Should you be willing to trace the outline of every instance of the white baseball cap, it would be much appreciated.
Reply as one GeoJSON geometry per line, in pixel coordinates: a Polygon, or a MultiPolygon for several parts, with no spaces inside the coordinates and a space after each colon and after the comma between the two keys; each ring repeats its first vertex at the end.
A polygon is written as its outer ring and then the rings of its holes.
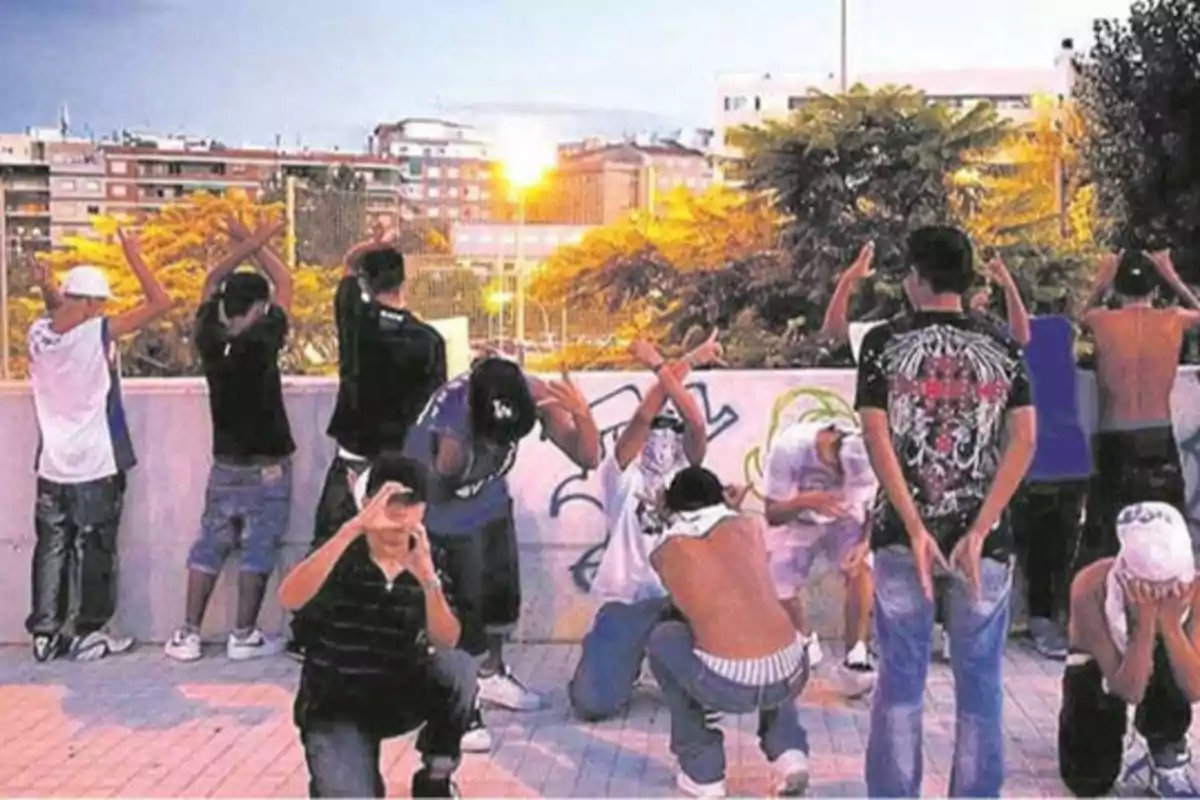
{"type": "Polygon", "coordinates": [[[77,266],[69,271],[60,289],[63,295],[73,297],[99,299],[110,299],[112,295],[108,279],[102,270],[94,266],[77,266]]]}
{"type": "Polygon", "coordinates": [[[1118,515],[1116,526],[1120,547],[1118,558],[1122,572],[1132,578],[1153,582],[1178,581],[1189,584],[1195,576],[1195,562],[1189,528],[1182,514],[1172,506],[1161,502],[1143,502],[1125,507],[1118,515]]]}

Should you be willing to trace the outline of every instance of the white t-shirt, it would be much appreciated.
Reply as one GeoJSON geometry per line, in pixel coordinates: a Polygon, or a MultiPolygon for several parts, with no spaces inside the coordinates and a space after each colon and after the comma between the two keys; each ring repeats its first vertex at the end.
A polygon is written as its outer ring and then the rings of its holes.
{"type": "Polygon", "coordinates": [[[133,467],[135,461],[121,400],[115,345],[108,336],[108,318],[93,318],[61,334],[52,330],[50,318],[41,318],[33,323],[28,334],[31,384],[40,439],[37,461],[38,477],[55,483],[78,484],[106,478],[133,467]]]}
{"type": "Polygon", "coordinates": [[[827,491],[840,493],[851,517],[841,520],[836,520],[811,512],[804,512],[796,519],[786,525],[773,529],[768,541],[773,544],[781,542],[791,545],[811,544],[827,532],[832,525],[852,525],[860,528],[865,520],[867,509],[874,499],[878,486],[874,474],[868,469],[846,475],[841,479],[821,462],[816,449],[816,439],[819,432],[828,427],[829,423],[797,423],[789,426],[774,439],[768,452],[765,486],[766,497],[776,501],[786,500],[803,491],[827,491]]]}
{"type": "MultiPolygon", "coordinates": [[[[631,603],[654,597],[664,597],[666,592],[656,572],[650,564],[650,555],[666,527],[652,506],[642,499],[648,492],[645,477],[636,458],[622,471],[613,454],[600,467],[604,506],[609,532],[609,540],[592,584],[592,590],[605,599],[631,603]]],[[[674,475],[667,475],[663,485],[668,484],[674,475]]]]}

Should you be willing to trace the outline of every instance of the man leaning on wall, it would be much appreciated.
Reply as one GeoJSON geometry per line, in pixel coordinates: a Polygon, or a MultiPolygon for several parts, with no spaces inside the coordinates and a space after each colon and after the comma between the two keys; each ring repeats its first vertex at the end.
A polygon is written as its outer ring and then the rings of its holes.
{"type": "Polygon", "coordinates": [[[117,231],[127,262],[142,287],[145,300],[133,308],[112,318],[104,313],[111,292],[105,272],[94,266],[78,266],[68,273],[59,292],[47,271],[37,276],[49,314],[35,321],[28,332],[31,384],[40,442],[37,458],[36,542],[32,568],[32,609],[25,626],[33,638],[34,657],[43,662],[68,654],[76,661],[91,661],[132,649],[133,639],[116,634],[110,626],[117,599],[117,537],[128,471],[136,463],[121,399],[116,341],[150,324],[171,309],[171,300],[142,258],[139,242],[135,234],[117,231]]]}

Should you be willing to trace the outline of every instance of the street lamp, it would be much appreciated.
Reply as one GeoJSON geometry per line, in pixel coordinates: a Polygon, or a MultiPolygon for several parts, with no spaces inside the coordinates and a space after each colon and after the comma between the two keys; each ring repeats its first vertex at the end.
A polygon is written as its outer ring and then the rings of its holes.
{"type": "Polygon", "coordinates": [[[516,250],[515,337],[522,362],[525,337],[526,272],[524,260],[524,230],[527,214],[526,203],[528,190],[540,182],[547,171],[556,163],[556,151],[552,141],[533,124],[527,121],[523,124],[511,125],[500,134],[497,150],[506,180],[516,197],[518,207],[516,239],[516,250]]]}

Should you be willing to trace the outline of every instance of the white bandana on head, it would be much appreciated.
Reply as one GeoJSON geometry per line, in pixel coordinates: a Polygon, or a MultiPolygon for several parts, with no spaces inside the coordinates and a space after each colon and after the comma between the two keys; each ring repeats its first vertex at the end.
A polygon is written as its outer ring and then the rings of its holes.
{"type": "Polygon", "coordinates": [[[729,518],[739,516],[739,513],[723,503],[689,511],[684,511],[673,513],[663,534],[654,544],[655,551],[669,540],[675,538],[701,538],[705,536],[721,522],[729,518]]]}
{"type": "Polygon", "coordinates": [[[1188,525],[1181,513],[1171,505],[1160,502],[1144,502],[1125,507],[1118,516],[1116,526],[1120,549],[1107,576],[1104,611],[1114,643],[1120,653],[1124,653],[1128,643],[1128,621],[1122,580],[1135,580],[1158,584],[1180,583],[1191,584],[1195,577],[1195,560],[1188,525]]]}

